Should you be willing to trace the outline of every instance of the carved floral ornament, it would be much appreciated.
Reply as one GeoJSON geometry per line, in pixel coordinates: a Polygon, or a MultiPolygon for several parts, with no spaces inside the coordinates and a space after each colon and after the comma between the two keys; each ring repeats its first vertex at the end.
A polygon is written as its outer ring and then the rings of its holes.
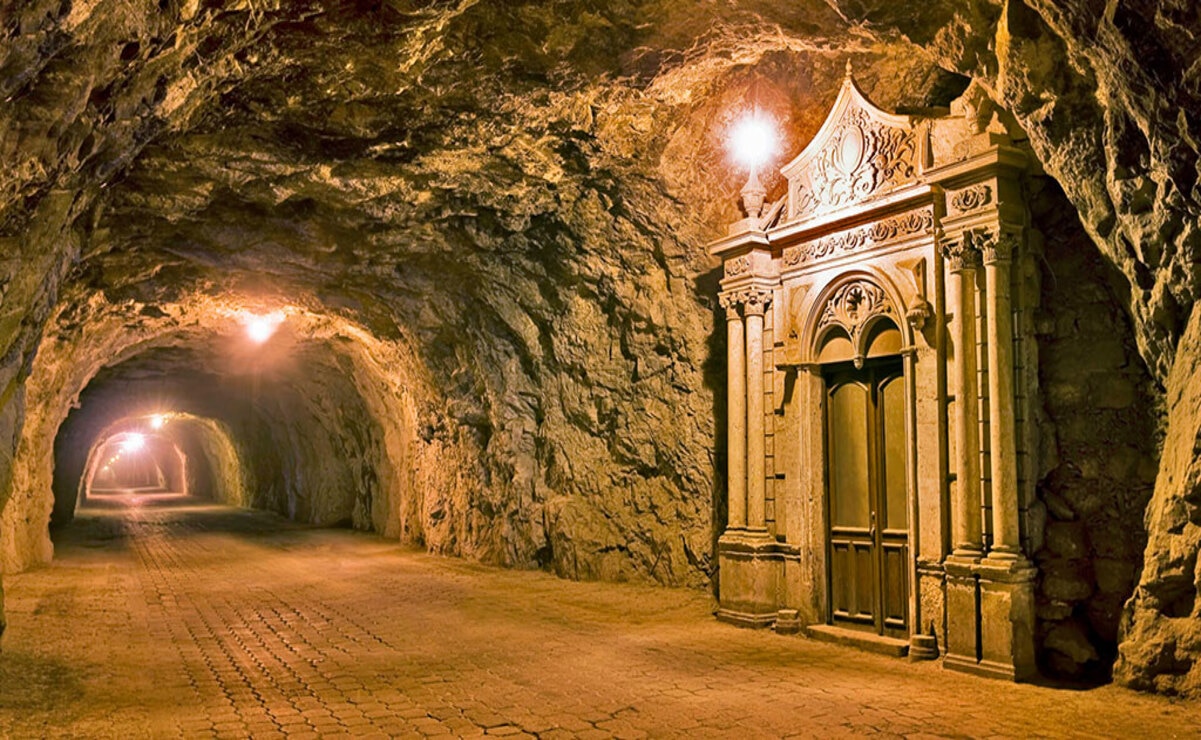
{"type": "Polygon", "coordinates": [[[970,212],[984,207],[992,202],[992,190],[988,184],[979,183],[957,191],[952,195],[950,203],[952,209],[958,213],[970,212]]]}
{"type": "Polygon", "coordinates": [[[841,326],[851,338],[853,344],[858,345],[860,335],[870,319],[882,315],[889,315],[894,312],[885,292],[881,287],[866,279],[858,279],[847,283],[836,289],[827,302],[817,324],[818,334],[827,327],[834,325],[841,326]]]}
{"type": "Polygon", "coordinates": [[[841,253],[850,253],[918,234],[924,234],[934,227],[933,209],[925,208],[878,221],[870,225],[823,237],[814,241],[788,248],[783,252],[782,261],[787,266],[803,264],[841,253]]]}
{"type": "Polygon", "coordinates": [[[888,186],[899,184],[912,179],[915,173],[916,137],[912,130],[886,125],[877,121],[862,107],[851,105],[844,112],[840,121],[815,158],[810,162],[806,171],[794,181],[792,217],[797,217],[824,210],[833,210],[865,199],[888,186]]]}
{"type": "Polygon", "coordinates": [[[731,277],[747,273],[750,269],[750,259],[748,255],[744,255],[727,260],[724,265],[724,272],[727,277],[731,277]]]}

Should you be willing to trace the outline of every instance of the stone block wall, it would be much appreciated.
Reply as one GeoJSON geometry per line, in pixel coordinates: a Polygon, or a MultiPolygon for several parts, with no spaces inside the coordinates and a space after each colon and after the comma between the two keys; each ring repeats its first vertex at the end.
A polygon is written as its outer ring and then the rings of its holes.
{"type": "Polygon", "coordinates": [[[1157,471],[1159,430],[1162,423],[1159,394],[1137,351],[1132,325],[1116,291],[1116,273],[1095,250],[1059,188],[1048,179],[1032,181],[1034,225],[1045,235],[1042,305],[1036,320],[1040,383],[1043,405],[1041,471],[1037,494],[1045,508],[1045,537],[1033,556],[1040,570],[1036,593],[1039,646],[1043,671],[1050,676],[1094,681],[1107,679],[1115,658],[1121,612],[1139,577],[1148,536],[1142,517],[1151,496],[1157,471]]]}

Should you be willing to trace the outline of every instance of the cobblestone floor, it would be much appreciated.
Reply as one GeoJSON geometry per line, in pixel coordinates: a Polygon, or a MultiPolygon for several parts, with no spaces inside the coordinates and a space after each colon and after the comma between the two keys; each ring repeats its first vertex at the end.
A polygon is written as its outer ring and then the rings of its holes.
{"type": "Polygon", "coordinates": [[[1107,688],[1075,692],[1001,683],[945,672],[936,664],[911,664],[793,637],[735,629],[712,620],[712,603],[703,593],[638,586],[566,582],[541,573],[500,570],[405,550],[372,535],[295,527],[266,514],[212,507],[143,508],[89,513],[63,534],[53,566],[6,578],[9,627],[0,657],[0,737],[134,737],[138,736],[303,737],[363,736],[668,737],[1017,736],[1194,737],[1201,734],[1201,706],[1107,688]]]}

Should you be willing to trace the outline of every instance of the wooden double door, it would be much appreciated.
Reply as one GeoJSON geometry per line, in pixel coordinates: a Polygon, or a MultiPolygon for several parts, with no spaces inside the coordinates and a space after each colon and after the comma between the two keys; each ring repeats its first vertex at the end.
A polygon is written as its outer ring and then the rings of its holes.
{"type": "Polygon", "coordinates": [[[831,365],[826,372],[825,434],[827,466],[828,580],[831,623],[894,637],[908,638],[909,574],[909,530],[906,461],[906,430],[903,368],[899,357],[867,362],[860,370],[848,364],[831,365]]]}

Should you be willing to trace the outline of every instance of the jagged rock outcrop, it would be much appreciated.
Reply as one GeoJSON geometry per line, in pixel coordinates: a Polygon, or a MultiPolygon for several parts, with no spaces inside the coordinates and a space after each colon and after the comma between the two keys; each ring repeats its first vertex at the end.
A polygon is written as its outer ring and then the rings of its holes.
{"type": "MultiPolygon", "coordinates": [[[[0,9],[0,341],[0,552],[9,568],[48,558],[56,434],[103,427],[131,393],[129,381],[190,366],[193,381],[171,388],[171,401],[231,430],[248,455],[276,461],[250,477],[283,482],[257,504],[293,513],[322,511],[433,549],[569,575],[703,586],[712,574],[712,542],[722,517],[723,337],[714,319],[715,274],[702,245],[733,217],[741,173],[725,162],[720,133],[736,112],[758,103],[780,118],[794,153],[817,128],[851,56],[862,85],[884,107],[946,104],[972,77],[1019,121],[1045,171],[1059,183],[1099,253],[1125,277],[1117,286],[1150,377],[1168,392],[1165,451],[1148,514],[1147,564],[1127,615],[1119,677],[1137,686],[1197,691],[1197,613],[1185,584],[1199,545],[1193,442],[1200,427],[1195,268],[1200,243],[1198,10],[1187,0],[928,2],[916,8],[882,0],[781,3],[391,1],[169,0],[145,4],[36,0],[0,9]],[[298,363],[274,373],[272,394],[233,409],[245,371],[221,361],[237,334],[238,310],[294,307],[298,363]],[[368,501],[311,506],[324,485],[370,490],[368,501]]],[[[1114,517],[1077,522],[1062,509],[1046,535],[1054,559],[1089,568],[1062,580],[1073,612],[1047,622],[1046,643],[1086,664],[1129,577],[1130,558],[1099,554],[1090,534],[1113,526],[1114,517]]],[[[1060,437],[1060,471],[1044,485],[1071,500],[1086,488],[1062,476],[1098,438],[1060,437]]],[[[1147,471],[1106,472],[1106,491],[1134,482],[1127,504],[1145,499],[1147,471]]],[[[1160,393],[1135,367],[1123,370],[1139,405],[1160,393]]],[[[1057,412],[1072,414],[1079,399],[1062,398],[1057,412]]],[[[1127,391],[1088,386],[1088,398],[1127,391]]]]}

